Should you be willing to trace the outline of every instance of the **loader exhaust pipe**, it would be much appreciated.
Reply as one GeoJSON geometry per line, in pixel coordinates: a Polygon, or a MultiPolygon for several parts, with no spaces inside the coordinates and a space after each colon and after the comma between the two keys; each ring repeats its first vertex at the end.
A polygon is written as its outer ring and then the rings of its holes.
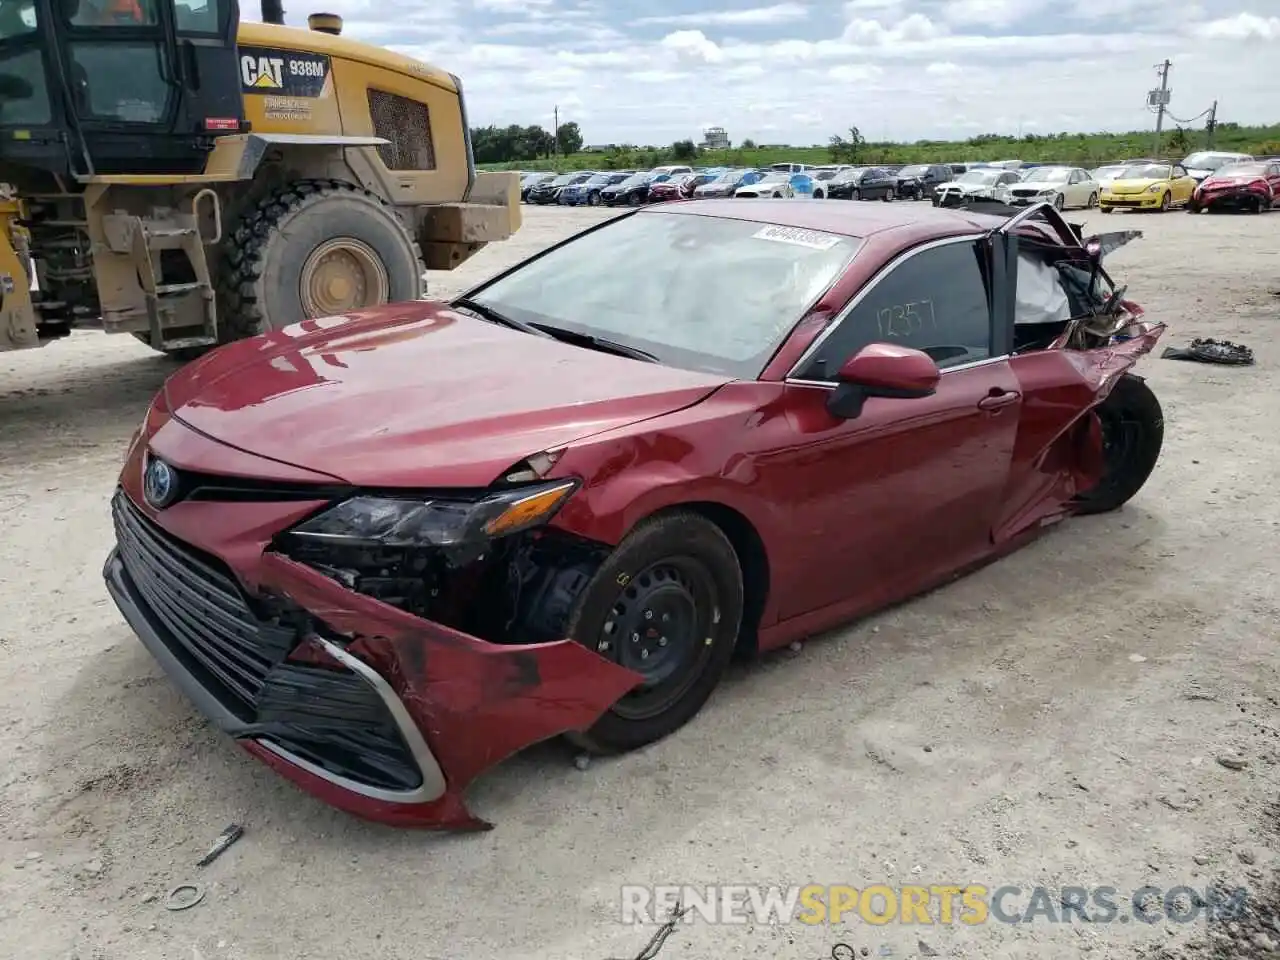
{"type": "Polygon", "coordinates": [[[282,0],[261,0],[261,10],[262,22],[270,24],[283,25],[285,24],[282,0]]]}

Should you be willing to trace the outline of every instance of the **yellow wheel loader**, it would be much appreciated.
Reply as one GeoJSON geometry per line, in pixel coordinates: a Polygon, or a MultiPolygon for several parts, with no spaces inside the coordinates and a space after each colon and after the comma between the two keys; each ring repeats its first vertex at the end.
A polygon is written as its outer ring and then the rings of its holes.
{"type": "Polygon", "coordinates": [[[306,29],[285,27],[280,0],[262,0],[262,23],[241,22],[237,0],[0,0],[0,350],[39,346],[83,326],[130,333],[156,349],[185,359],[222,343],[310,319],[424,295],[423,269],[450,270],[490,242],[507,239],[521,226],[517,174],[476,172],[461,80],[416,60],[342,37],[340,17],[315,13],[306,29]]]}

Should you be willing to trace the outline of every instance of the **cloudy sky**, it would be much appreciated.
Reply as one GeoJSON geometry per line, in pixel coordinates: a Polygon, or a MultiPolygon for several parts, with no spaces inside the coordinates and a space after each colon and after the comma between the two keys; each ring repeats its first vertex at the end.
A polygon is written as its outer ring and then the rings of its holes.
{"type": "Polygon", "coordinates": [[[1144,105],[1147,91],[1158,84],[1154,64],[1169,57],[1173,115],[1191,119],[1219,99],[1219,119],[1261,123],[1280,120],[1280,86],[1274,64],[1280,43],[1280,0],[724,0],[425,0],[316,0],[312,10],[286,0],[288,22],[302,25],[308,12],[322,8],[345,16],[345,35],[397,49],[456,73],[465,81],[473,124],[539,123],[549,128],[557,104],[561,120],[577,120],[588,143],[670,143],[714,124],[725,126],[732,139],[797,144],[825,142],[830,135],[855,123],[869,139],[962,138],[985,132],[1017,133],[1144,129],[1155,121],[1144,105]]]}

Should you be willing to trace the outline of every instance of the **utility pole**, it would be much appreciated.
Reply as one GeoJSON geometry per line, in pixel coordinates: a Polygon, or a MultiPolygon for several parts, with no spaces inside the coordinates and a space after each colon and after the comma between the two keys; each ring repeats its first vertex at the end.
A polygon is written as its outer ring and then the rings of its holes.
{"type": "Polygon", "coordinates": [[[1160,75],[1161,83],[1158,91],[1152,91],[1149,97],[1149,102],[1153,102],[1157,107],[1157,117],[1154,144],[1153,159],[1159,159],[1161,146],[1161,139],[1164,114],[1169,101],[1169,93],[1167,83],[1171,62],[1167,59],[1156,67],[1160,75]]]}
{"type": "Polygon", "coordinates": [[[559,148],[558,133],[559,129],[558,114],[558,104],[553,109],[554,124],[553,129],[553,138],[555,154],[555,158],[559,160],[559,148]]]}
{"type": "Polygon", "coordinates": [[[1207,141],[1207,148],[1213,150],[1216,127],[1216,112],[1218,104],[1218,100],[1215,100],[1210,110],[1206,125],[1207,141]]]}

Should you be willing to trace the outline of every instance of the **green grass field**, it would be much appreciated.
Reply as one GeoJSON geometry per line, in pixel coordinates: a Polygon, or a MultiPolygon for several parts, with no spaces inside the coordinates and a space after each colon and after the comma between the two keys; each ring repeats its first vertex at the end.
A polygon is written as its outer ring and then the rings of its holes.
{"type": "MultiPolygon", "coordinates": [[[[1154,146],[1152,130],[1123,133],[1064,133],[1046,136],[1029,135],[1021,138],[990,135],[963,141],[920,141],[912,144],[864,143],[852,162],[864,164],[901,164],[927,162],[962,162],[1006,160],[1055,161],[1088,167],[1126,158],[1148,156],[1154,146]]],[[[648,169],[663,163],[688,162],[703,166],[729,166],[756,167],[784,161],[819,164],[833,162],[827,146],[771,146],[700,152],[695,161],[675,159],[670,147],[626,147],[609,153],[583,152],[556,159],[482,165],[483,169],[540,171],[563,170],[648,169]]],[[[1219,125],[1213,149],[1264,155],[1280,155],[1280,125],[1244,126],[1228,123],[1219,125]]],[[[1180,158],[1206,146],[1204,131],[1172,131],[1162,137],[1162,155],[1180,158]]]]}

